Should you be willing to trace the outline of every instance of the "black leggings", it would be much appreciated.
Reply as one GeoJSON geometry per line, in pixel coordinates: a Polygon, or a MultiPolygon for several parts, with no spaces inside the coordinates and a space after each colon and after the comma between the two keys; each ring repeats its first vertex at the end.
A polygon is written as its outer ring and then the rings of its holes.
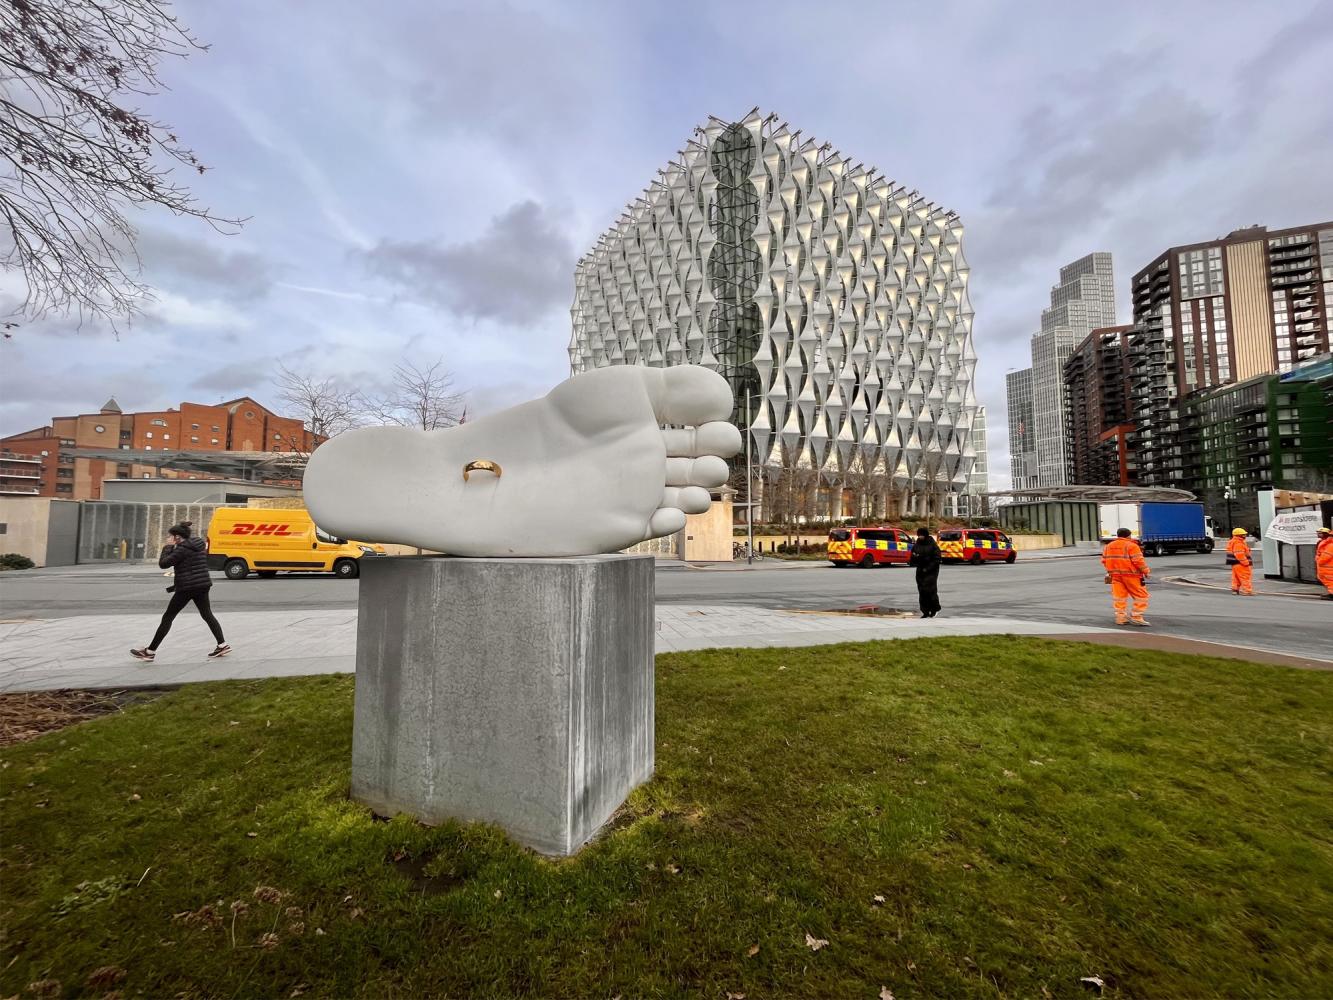
{"type": "Polygon", "coordinates": [[[174,592],[155,635],[147,648],[155,651],[169,632],[174,620],[181,610],[193,600],[201,617],[213,633],[218,645],[224,644],[223,630],[211,610],[208,589],[186,592],[174,592]]]}

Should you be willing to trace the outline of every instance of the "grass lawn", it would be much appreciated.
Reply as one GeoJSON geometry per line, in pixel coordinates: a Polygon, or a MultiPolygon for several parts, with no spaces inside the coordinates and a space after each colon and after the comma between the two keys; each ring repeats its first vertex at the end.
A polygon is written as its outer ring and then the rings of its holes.
{"type": "Polygon", "coordinates": [[[549,861],[514,846],[495,828],[379,820],[348,800],[352,678],[339,677],[205,684],[1,752],[0,994],[193,996],[731,996],[894,997],[1092,997],[1081,977],[1100,976],[1107,996],[1330,996],[1333,980],[1333,674],[1077,644],[990,638],[926,640],[790,650],[722,650],[658,657],[658,776],[632,796],[605,836],[575,859],[549,861]]]}

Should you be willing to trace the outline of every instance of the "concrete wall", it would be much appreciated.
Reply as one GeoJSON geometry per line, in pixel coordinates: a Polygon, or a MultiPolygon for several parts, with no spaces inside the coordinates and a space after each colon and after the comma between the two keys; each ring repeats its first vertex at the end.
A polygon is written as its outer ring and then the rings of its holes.
{"type": "Polygon", "coordinates": [[[1055,534],[1038,534],[1034,535],[1008,535],[1015,551],[1030,551],[1059,548],[1064,547],[1065,543],[1061,535],[1055,534]]]}
{"type": "Polygon", "coordinates": [[[687,515],[687,523],[684,532],[684,559],[691,561],[732,561],[733,530],[733,501],[729,498],[715,499],[706,514],[687,515]]]}
{"type": "Polygon", "coordinates": [[[38,497],[2,497],[0,501],[0,524],[4,525],[4,533],[0,535],[0,552],[20,554],[32,559],[38,567],[72,565],[76,562],[79,506],[78,502],[38,497]]]}
{"type": "Polygon", "coordinates": [[[290,487],[233,480],[187,479],[180,478],[106,480],[102,485],[102,499],[121,502],[196,504],[215,504],[245,502],[254,497],[292,499],[296,502],[282,506],[303,506],[300,491],[290,487]]]}

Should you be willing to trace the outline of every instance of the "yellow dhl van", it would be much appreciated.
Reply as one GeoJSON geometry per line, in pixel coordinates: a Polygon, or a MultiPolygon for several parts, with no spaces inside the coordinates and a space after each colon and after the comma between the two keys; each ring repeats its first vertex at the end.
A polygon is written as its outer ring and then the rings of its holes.
{"type": "Polygon", "coordinates": [[[207,531],[209,569],[221,570],[232,580],[242,580],[253,570],[261,577],[272,577],[278,572],[331,572],[342,578],[356,578],[359,574],[359,560],[366,556],[384,556],[384,547],[338,538],[324,532],[315,525],[308,511],[302,508],[287,509],[225,508],[215,510],[207,531]]]}

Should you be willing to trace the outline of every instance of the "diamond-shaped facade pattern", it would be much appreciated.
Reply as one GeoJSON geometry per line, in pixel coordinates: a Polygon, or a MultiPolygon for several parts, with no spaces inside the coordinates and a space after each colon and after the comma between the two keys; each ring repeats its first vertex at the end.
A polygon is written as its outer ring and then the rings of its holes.
{"type": "Polygon", "coordinates": [[[749,429],[757,465],[814,467],[831,485],[851,469],[886,476],[906,497],[964,490],[975,456],[970,436],[976,408],[968,278],[959,217],[779,121],[754,112],[737,124],[711,119],[577,265],[570,359],[573,373],[613,364],[703,364],[724,373],[738,393],[737,423],[745,425],[745,396],[753,397],[749,429]]]}

